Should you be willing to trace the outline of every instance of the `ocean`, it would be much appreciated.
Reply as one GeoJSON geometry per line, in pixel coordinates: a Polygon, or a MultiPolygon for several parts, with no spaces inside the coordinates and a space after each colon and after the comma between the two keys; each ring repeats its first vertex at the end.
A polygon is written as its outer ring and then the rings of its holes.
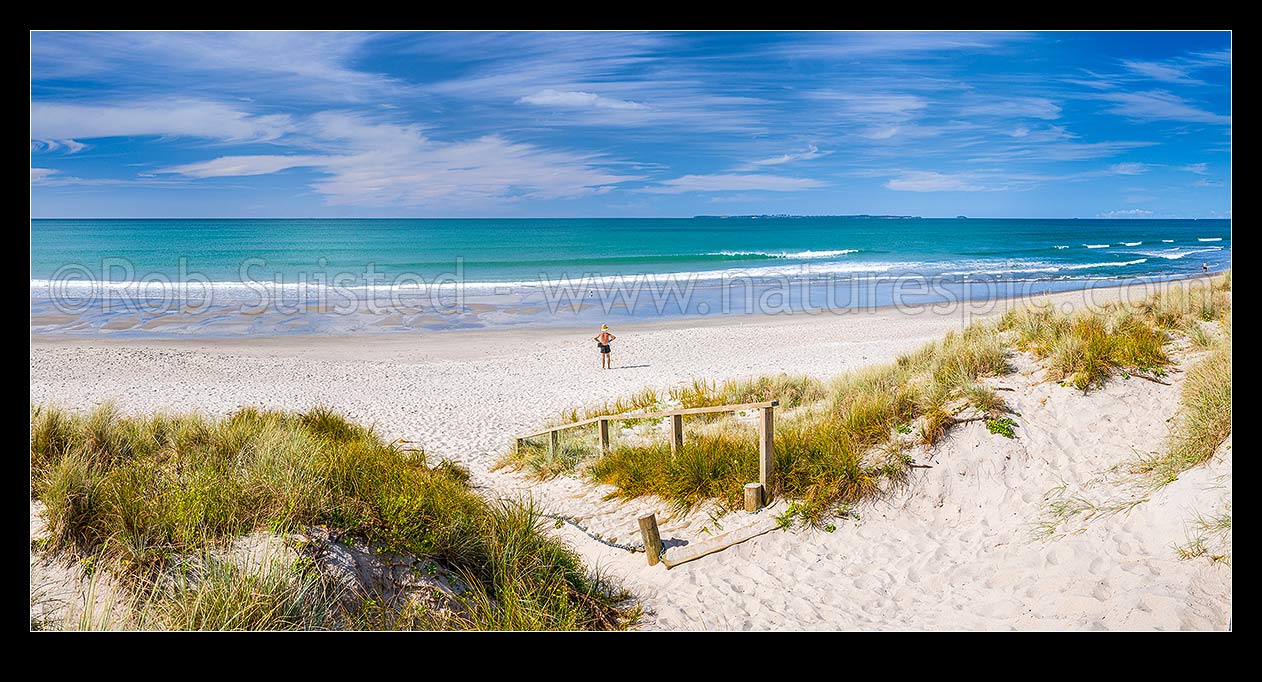
{"type": "Polygon", "coordinates": [[[1231,266],[1230,220],[938,219],[887,217],[758,217],[663,219],[317,219],[31,220],[31,332],[50,334],[209,335],[332,333],[429,329],[585,325],[602,319],[641,320],[677,316],[790,312],[818,308],[840,311],[866,306],[981,298],[1114,284],[1121,280],[1157,280],[1199,275],[1205,262],[1214,273],[1231,266]]]}

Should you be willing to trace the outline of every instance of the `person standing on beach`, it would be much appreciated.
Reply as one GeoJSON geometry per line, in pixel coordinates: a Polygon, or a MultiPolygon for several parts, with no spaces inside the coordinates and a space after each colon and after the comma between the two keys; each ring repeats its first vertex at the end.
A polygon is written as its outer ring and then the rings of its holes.
{"type": "Polygon", "coordinates": [[[601,355],[601,365],[602,369],[607,369],[612,368],[611,348],[610,344],[617,338],[609,332],[609,327],[606,325],[602,325],[600,333],[594,337],[601,355]]]}
{"type": "Polygon", "coordinates": [[[1203,273],[1207,273],[1208,271],[1208,264],[1207,262],[1203,262],[1202,269],[1203,273]]]}

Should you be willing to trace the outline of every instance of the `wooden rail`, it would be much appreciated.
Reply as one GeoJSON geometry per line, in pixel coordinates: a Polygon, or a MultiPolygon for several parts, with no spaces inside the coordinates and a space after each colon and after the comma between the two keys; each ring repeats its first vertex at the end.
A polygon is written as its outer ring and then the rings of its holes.
{"type": "MultiPolygon", "coordinates": [[[[560,425],[516,439],[515,446],[519,452],[526,439],[547,435],[549,452],[555,453],[559,445],[559,432],[597,423],[601,452],[608,452],[610,445],[610,421],[670,418],[670,440],[672,454],[680,450],[684,445],[683,416],[701,414],[731,412],[754,409],[760,410],[759,428],[759,482],[745,485],[745,511],[754,513],[769,502],[770,482],[774,472],[774,409],[780,402],[774,401],[691,408],[655,412],[608,414],[560,425]]],[[[703,556],[769,531],[777,527],[775,518],[765,519],[754,526],[727,533],[666,559],[661,559],[662,545],[654,513],[640,515],[638,521],[649,566],[664,562],[668,568],[703,556]]]]}
{"type": "Polygon", "coordinates": [[[731,412],[755,409],[760,410],[759,435],[759,477],[763,496],[767,495],[770,488],[770,480],[774,473],[774,408],[780,404],[777,400],[761,402],[690,408],[654,412],[609,414],[564,424],[517,438],[515,444],[519,451],[526,439],[548,435],[550,452],[555,452],[559,445],[559,432],[597,423],[602,452],[608,452],[610,445],[609,421],[670,418],[670,439],[672,454],[683,447],[684,438],[682,417],[688,415],[731,412]]]}

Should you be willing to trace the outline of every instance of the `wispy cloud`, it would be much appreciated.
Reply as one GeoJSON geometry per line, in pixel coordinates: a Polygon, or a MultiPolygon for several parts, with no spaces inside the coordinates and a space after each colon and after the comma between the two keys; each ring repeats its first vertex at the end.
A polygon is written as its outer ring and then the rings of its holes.
{"type": "Polygon", "coordinates": [[[966,174],[946,174],[930,171],[905,171],[899,176],[889,180],[883,185],[888,189],[897,191],[918,192],[977,192],[995,189],[978,183],[974,178],[966,174]]]}
{"type": "Polygon", "coordinates": [[[804,38],[769,47],[764,52],[794,59],[830,59],[879,56],[892,54],[911,58],[943,52],[985,52],[1032,39],[1032,34],[1016,32],[893,31],[863,31],[859,32],[827,32],[816,34],[806,34],[804,38]]]}
{"type": "Polygon", "coordinates": [[[1136,92],[1116,92],[1100,94],[1098,98],[1114,103],[1107,111],[1125,117],[1150,121],[1177,121],[1199,123],[1228,124],[1232,121],[1230,116],[1217,114],[1198,107],[1187,99],[1166,91],[1138,91],[1136,92]]]}
{"type": "Polygon", "coordinates": [[[1133,60],[1123,60],[1122,65],[1131,72],[1149,79],[1171,83],[1184,84],[1203,85],[1204,81],[1191,77],[1189,68],[1168,62],[1160,62],[1133,60]]]}
{"type": "Polygon", "coordinates": [[[638,102],[607,97],[593,93],[578,91],[561,91],[550,88],[519,98],[517,103],[546,107],[575,108],[579,109],[586,108],[624,110],[648,110],[647,106],[638,102]]]}
{"type": "Polygon", "coordinates": [[[1110,165],[1109,170],[1112,174],[1123,175],[1139,175],[1147,172],[1150,168],[1147,164],[1136,162],[1126,162],[1110,165]]]}
{"type": "Polygon", "coordinates": [[[333,157],[294,155],[254,155],[250,156],[225,156],[201,162],[190,163],[163,169],[162,173],[177,174],[195,178],[230,177],[249,176],[270,174],[297,167],[319,166],[330,162],[333,157]]]}
{"type": "Polygon", "coordinates": [[[1155,213],[1151,210],[1134,208],[1136,209],[1121,209],[1108,211],[1097,214],[1097,217],[1102,218],[1124,219],[1145,218],[1150,217],[1155,213]]]}
{"type": "Polygon", "coordinates": [[[30,136],[32,140],[52,146],[63,146],[73,151],[83,147],[79,140],[117,137],[158,136],[174,137],[185,136],[236,142],[271,141],[294,129],[291,116],[283,114],[254,115],[221,103],[202,101],[171,101],[162,103],[138,104],[81,104],[32,102],[30,106],[30,136]]]}
{"type": "Polygon", "coordinates": [[[358,102],[376,96],[402,93],[406,88],[399,80],[350,67],[352,60],[379,34],[360,32],[290,32],[248,31],[182,32],[142,31],[134,32],[45,32],[32,42],[32,79],[111,79],[119,89],[139,93],[163,92],[175,87],[185,91],[201,91],[221,97],[226,93],[267,96],[272,99],[297,97],[325,101],[358,102]]]}
{"type": "MultiPolygon", "coordinates": [[[[637,204],[673,211],[712,199],[762,201],[767,209],[814,210],[852,204],[857,212],[894,200],[917,212],[938,199],[889,192],[978,192],[1055,187],[1069,197],[1108,190],[1107,202],[1120,201],[1114,181],[1088,184],[1087,179],[1178,169],[1209,177],[1205,151],[1230,151],[1229,49],[1215,50],[1205,34],[1148,41],[1142,53],[1120,37],[990,32],[385,32],[35,32],[31,42],[31,148],[33,195],[54,196],[58,183],[140,182],[135,170],[165,168],[161,182],[214,188],[230,177],[290,207],[315,198],[331,205],[425,207],[437,213],[459,205],[471,212],[556,198],[575,198],[574,211],[637,204]],[[1130,151],[1143,148],[1145,164],[1127,161],[1130,151]]],[[[1094,214],[1099,202],[1060,201],[1035,192],[1041,205],[1074,206],[1094,214]]],[[[1205,200],[1188,175],[1175,189],[1205,200]]],[[[973,196],[980,207],[996,199],[973,196]]]]}
{"type": "Polygon", "coordinates": [[[569,198],[607,192],[616,184],[643,178],[637,175],[625,175],[606,169],[600,156],[550,149],[522,143],[514,143],[495,135],[460,141],[442,142],[427,138],[419,128],[369,120],[357,116],[325,112],[300,126],[309,139],[303,143],[326,150],[323,154],[230,156],[167,168],[162,172],[199,178],[264,175],[304,166],[323,176],[310,185],[328,204],[378,207],[401,206],[462,206],[533,199],[569,198]]]}
{"type": "Polygon", "coordinates": [[[742,166],[741,169],[746,170],[761,167],[781,165],[794,162],[814,159],[824,157],[834,153],[830,150],[822,151],[815,145],[810,145],[803,151],[791,152],[779,155],[756,160],[742,166]]]}
{"type": "Polygon", "coordinates": [[[1014,97],[986,101],[966,102],[961,104],[961,112],[974,116],[1010,118],[1030,118],[1046,120],[1053,120],[1061,117],[1062,107],[1055,102],[1047,98],[1037,97],[1014,97]]]}
{"type": "Polygon", "coordinates": [[[642,192],[665,194],[678,194],[686,192],[770,191],[775,192],[785,192],[807,190],[827,186],[824,182],[809,178],[799,178],[761,174],[723,174],[697,175],[693,174],[665,180],[653,186],[642,188],[642,192]]]}

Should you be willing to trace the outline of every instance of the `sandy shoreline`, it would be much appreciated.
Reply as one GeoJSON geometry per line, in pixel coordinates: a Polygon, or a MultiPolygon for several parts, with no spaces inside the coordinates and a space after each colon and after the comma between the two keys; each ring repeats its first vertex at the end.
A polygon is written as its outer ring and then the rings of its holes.
{"type": "MultiPolygon", "coordinates": [[[[1037,381],[1032,372],[1002,378],[1014,391],[1023,426],[1020,440],[996,439],[977,423],[962,427],[942,446],[905,496],[880,503],[831,534],[808,530],[774,533],[668,572],[567,530],[559,531],[593,562],[617,575],[646,600],[645,628],[769,629],[1224,628],[1230,607],[1230,569],[1177,559],[1171,545],[1184,540],[1184,520],[1230,498],[1230,452],[1125,517],[1106,519],[1052,541],[1028,540],[1045,495],[1060,482],[1086,486],[1110,466],[1159,447],[1175,408],[1182,372],[1173,372],[1170,386],[1124,380],[1088,396],[1037,381]]],[[[634,517],[643,510],[663,511],[649,499],[620,504],[602,499],[604,491],[568,478],[539,483],[488,468],[516,434],[530,432],[565,408],[616,398],[647,386],[663,389],[701,379],[717,380],[783,372],[824,377],[885,360],[1021,301],[1006,301],[979,309],[910,313],[888,308],[843,315],[791,315],[643,323],[615,328],[615,370],[602,371],[590,338],[595,330],[550,329],[228,339],[31,338],[31,401],[84,410],[110,399],[126,412],[187,411],[222,414],[245,405],[293,409],[328,404],[394,438],[402,438],[471,467],[477,484],[506,497],[529,493],[547,509],[576,517],[608,536],[633,539],[634,517]]],[[[1059,306],[1085,306],[1139,293],[1119,286],[1039,296],[1059,306]]],[[[705,514],[662,519],[664,537],[703,538],[705,514]]]]}

